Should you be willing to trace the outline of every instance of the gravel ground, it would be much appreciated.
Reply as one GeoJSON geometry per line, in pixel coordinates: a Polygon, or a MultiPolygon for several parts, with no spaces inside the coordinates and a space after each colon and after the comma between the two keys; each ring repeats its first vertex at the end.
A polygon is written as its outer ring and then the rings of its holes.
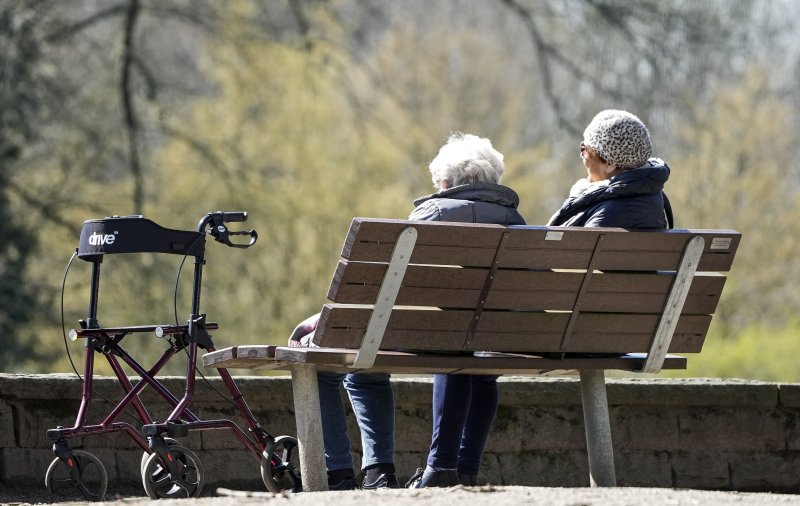
{"type": "MultiPolygon", "coordinates": [[[[289,506],[374,506],[377,502],[383,505],[402,506],[452,506],[457,504],[507,506],[523,504],[555,506],[584,506],[605,505],[624,506],[661,505],[678,506],[689,505],[712,506],[735,505],[800,505],[800,495],[689,490],[678,490],[659,488],[558,488],[507,486],[491,486],[467,488],[460,486],[444,489],[314,492],[285,495],[278,495],[265,492],[241,492],[218,489],[216,496],[176,500],[151,500],[145,497],[119,497],[114,500],[100,503],[76,502],[60,503],[72,506],[78,505],[103,504],[118,506],[232,506],[260,505],[267,503],[289,506]]],[[[27,497],[24,490],[0,491],[0,501],[10,505],[40,504],[48,501],[47,497],[39,492],[28,491],[27,497]]]]}

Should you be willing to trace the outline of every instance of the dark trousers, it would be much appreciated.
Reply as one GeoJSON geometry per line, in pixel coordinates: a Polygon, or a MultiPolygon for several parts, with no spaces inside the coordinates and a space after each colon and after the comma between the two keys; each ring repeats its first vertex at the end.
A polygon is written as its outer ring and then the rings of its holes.
{"type": "Polygon", "coordinates": [[[499,396],[497,381],[498,376],[476,375],[454,375],[436,374],[434,378],[433,397],[433,424],[432,441],[427,464],[435,468],[457,469],[460,474],[478,474],[482,453],[497,411],[499,396]]]}

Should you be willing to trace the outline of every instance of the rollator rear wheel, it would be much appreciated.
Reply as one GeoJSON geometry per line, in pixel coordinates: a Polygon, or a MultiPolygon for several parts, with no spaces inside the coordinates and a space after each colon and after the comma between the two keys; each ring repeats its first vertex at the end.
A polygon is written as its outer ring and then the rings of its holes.
{"type": "Polygon", "coordinates": [[[157,453],[150,454],[142,470],[142,479],[144,488],[149,498],[154,499],[188,498],[200,496],[204,483],[204,473],[202,465],[196,454],[186,448],[176,444],[169,446],[169,455],[177,465],[178,469],[175,476],[171,475],[168,468],[161,460],[157,453]]]}
{"type": "Polygon", "coordinates": [[[70,464],[64,462],[59,458],[55,458],[51,463],[46,472],[45,481],[48,492],[56,502],[74,500],[103,501],[107,488],[108,481],[106,469],[98,458],[89,452],[82,450],[71,450],[70,464]],[[77,476],[74,480],[71,474],[70,466],[74,466],[77,476]]]}
{"type": "Polygon", "coordinates": [[[289,436],[282,436],[275,439],[273,445],[262,453],[261,474],[266,487],[270,492],[279,493],[286,491],[297,492],[303,491],[300,476],[299,458],[297,450],[298,441],[294,438],[289,436]]]}

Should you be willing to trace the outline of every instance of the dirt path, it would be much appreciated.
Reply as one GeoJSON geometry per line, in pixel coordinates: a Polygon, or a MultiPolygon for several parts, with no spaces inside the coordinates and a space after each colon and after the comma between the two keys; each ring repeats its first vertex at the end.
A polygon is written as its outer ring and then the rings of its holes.
{"type": "MultiPolygon", "coordinates": [[[[800,495],[688,490],[677,490],[658,488],[613,488],[603,489],[581,488],[558,488],[503,486],[489,486],[472,488],[456,487],[445,489],[359,491],[335,492],[311,492],[284,496],[270,494],[265,492],[241,493],[237,495],[222,495],[189,500],[163,500],[155,501],[140,497],[129,497],[102,503],[70,502],[61,504],[73,506],[79,505],[102,504],[117,506],[229,506],[262,505],[266,503],[289,506],[372,506],[376,504],[396,506],[475,506],[479,505],[504,506],[518,505],[567,506],[596,506],[603,505],[626,506],[658,505],[683,506],[764,505],[800,505],[800,495]]],[[[0,500],[5,504],[31,504],[48,501],[43,497],[15,497],[3,498],[4,493],[0,492],[0,500]]],[[[220,493],[235,493],[219,489],[220,493]]]]}

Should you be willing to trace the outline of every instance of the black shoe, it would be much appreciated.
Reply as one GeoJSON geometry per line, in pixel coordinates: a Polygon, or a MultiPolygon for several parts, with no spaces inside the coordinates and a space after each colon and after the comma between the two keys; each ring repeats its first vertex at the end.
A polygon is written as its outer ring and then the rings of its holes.
{"type": "Polygon", "coordinates": [[[443,487],[449,487],[459,485],[461,484],[456,470],[429,471],[418,469],[414,476],[408,483],[415,482],[410,488],[443,487]]]}
{"type": "Polygon", "coordinates": [[[328,489],[331,491],[351,490],[355,490],[359,489],[358,481],[354,477],[345,478],[345,479],[335,484],[329,484],[328,489]]]}
{"type": "Polygon", "coordinates": [[[421,478],[424,472],[424,468],[417,468],[415,472],[405,484],[403,488],[417,488],[417,485],[421,478]]]}
{"type": "Polygon", "coordinates": [[[464,474],[458,473],[458,478],[461,484],[465,486],[479,486],[478,478],[477,474],[464,474]]]}
{"type": "Polygon", "coordinates": [[[383,473],[378,476],[376,480],[368,484],[366,477],[362,485],[362,489],[367,490],[374,490],[380,488],[387,488],[394,489],[401,488],[394,473],[383,473]]]}

